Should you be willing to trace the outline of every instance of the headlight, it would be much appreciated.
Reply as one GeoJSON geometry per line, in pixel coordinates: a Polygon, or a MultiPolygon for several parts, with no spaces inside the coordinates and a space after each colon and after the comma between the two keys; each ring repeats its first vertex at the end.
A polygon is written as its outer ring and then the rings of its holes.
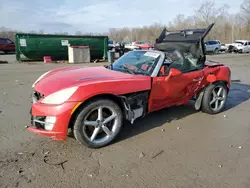
{"type": "Polygon", "coordinates": [[[33,83],[32,88],[34,88],[37,82],[38,82],[45,76],[52,71],[49,71],[43,74],[33,83]]]}
{"type": "Polygon", "coordinates": [[[70,87],[72,88],[67,88],[54,93],[44,98],[41,102],[41,103],[48,104],[61,104],[68,100],[75,92],[78,88],[79,87],[70,87]]]}

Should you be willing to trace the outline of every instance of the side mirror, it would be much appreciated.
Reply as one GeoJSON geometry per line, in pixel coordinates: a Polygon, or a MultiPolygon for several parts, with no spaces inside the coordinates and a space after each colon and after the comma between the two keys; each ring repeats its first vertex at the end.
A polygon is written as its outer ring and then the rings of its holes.
{"type": "Polygon", "coordinates": [[[171,68],[169,73],[171,76],[172,77],[178,76],[182,74],[182,72],[177,69],[173,68],[171,68]]]}

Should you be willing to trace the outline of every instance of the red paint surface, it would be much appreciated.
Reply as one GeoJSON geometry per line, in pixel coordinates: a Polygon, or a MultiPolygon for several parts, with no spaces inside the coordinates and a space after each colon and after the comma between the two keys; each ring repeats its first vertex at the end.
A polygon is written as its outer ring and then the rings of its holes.
{"type": "MultiPolygon", "coordinates": [[[[10,44],[6,42],[0,42],[0,51],[15,51],[15,44],[14,43],[10,44]]],[[[6,38],[2,38],[0,39],[6,40],[6,38]]]]}
{"type": "Polygon", "coordinates": [[[76,94],[69,100],[76,101],[83,100],[85,93],[91,93],[95,94],[104,92],[118,95],[136,91],[138,91],[150,89],[150,76],[134,75],[111,70],[101,66],[99,67],[73,67],[56,69],[50,73],[45,76],[41,81],[39,81],[35,87],[35,90],[38,91],[46,96],[62,89],[75,86],[79,86],[81,98],[76,91],[76,94]]]}
{"type": "Polygon", "coordinates": [[[149,101],[149,112],[157,110],[175,105],[178,105],[187,103],[197,91],[201,88],[200,83],[201,82],[193,81],[193,79],[201,78],[204,76],[203,75],[202,71],[197,71],[193,72],[187,73],[172,77],[168,76],[162,76],[153,78],[153,81],[151,95],[149,101]]]}
{"type": "Polygon", "coordinates": [[[28,128],[29,130],[38,134],[50,137],[55,140],[65,140],[67,136],[68,130],[68,125],[71,117],[71,113],[72,109],[76,106],[77,102],[67,102],[61,105],[49,105],[38,103],[33,104],[32,107],[32,115],[35,116],[55,116],[56,118],[56,122],[54,125],[53,130],[49,131],[38,129],[31,127],[28,128]]]}
{"type": "Polygon", "coordinates": [[[201,70],[188,73],[175,74],[177,76],[161,76],[152,78],[152,87],[151,84],[151,77],[147,76],[129,74],[110,70],[103,67],[71,67],[55,69],[48,74],[35,86],[35,90],[39,91],[46,96],[62,89],[73,86],[79,86],[79,89],[75,93],[68,101],[61,105],[48,105],[38,102],[32,105],[32,115],[37,116],[56,116],[57,120],[52,131],[48,131],[40,130],[30,127],[29,130],[38,134],[48,136],[56,140],[65,140],[67,136],[68,125],[71,117],[71,112],[78,102],[84,101],[96,95],[103,94],[121,95],[123,94],[146,90],[151,90],[149,100],[148,113],[164,108],[176,105],[186,104],[196,94],[204,87],[210,84],[207,79],[207,76],[213,74],[218,82],[218,80],[226,81],[229,89],[230,87],[230,71],[228,67],[224,66],[210,65],[201,70]]]}
{"type": "Polygon", "coordinates": [[[153,45],[149,44],[150,43],[145,43],[135,42],[135,45],[139,47],[144,50],[149,50],[147,49],[153,48],[153,45]]]}

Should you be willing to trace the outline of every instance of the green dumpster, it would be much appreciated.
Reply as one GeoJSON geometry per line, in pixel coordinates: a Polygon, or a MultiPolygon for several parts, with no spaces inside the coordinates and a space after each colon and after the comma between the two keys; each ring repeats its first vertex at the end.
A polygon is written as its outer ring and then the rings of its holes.
{"type": "Polygon", "coordinates": [[[107,59],[108,43],[108,36],[89,36],[85,35],[81,36],[71,35],[63,35],[41,34],[18,33],[15,35],[16,41],[16,59],[19,61],[38,61],[43,60],[43,56],[51,56],[51,60],[68,60],[68,46],[89,46],[90,52],[91,60],[96,59],[107,59]]]}

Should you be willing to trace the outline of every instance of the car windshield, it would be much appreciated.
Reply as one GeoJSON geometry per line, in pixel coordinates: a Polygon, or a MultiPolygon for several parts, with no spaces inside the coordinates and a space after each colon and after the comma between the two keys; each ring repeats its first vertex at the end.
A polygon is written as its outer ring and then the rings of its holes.
{"type": "Polygon", "coordinates": [[[131,51],[125,54],[121,57],[115,62],[112,65],[111,69],[114,70],[132,74],[138,74],[148,76],[150,76],[152,73],[160,58],[160,53],[152,51],[146,51],[140,50],[138,51],[131,51]]]}
{"type": "Polygon", "coordinates": [[[239,41],[235,41],[233,42],[239,44],[243,45],[244,43],[239,41]]]}

